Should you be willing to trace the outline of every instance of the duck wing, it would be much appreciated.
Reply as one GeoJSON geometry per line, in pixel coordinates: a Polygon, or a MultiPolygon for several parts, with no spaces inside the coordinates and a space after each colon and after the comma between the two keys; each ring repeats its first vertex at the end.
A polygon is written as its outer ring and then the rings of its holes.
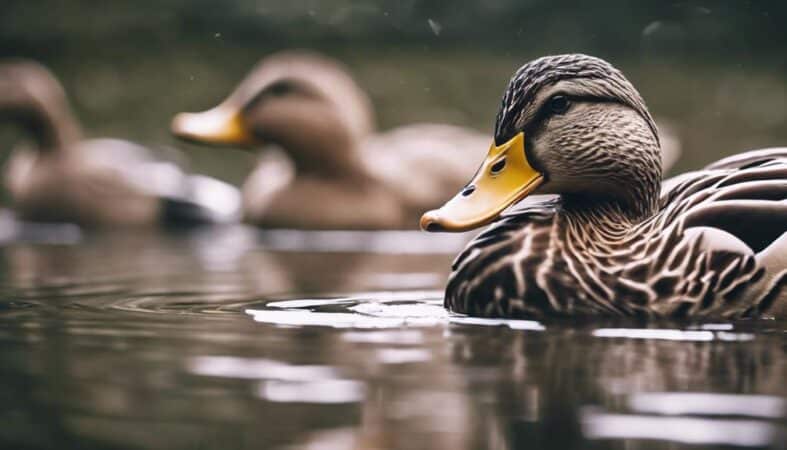
{"type": "Polygon", "coordinates": [[[662,214],[667,219],[681,219],[685,228],[704,226],[720,229],[738,238],[756,252],[762,251],[787,231],[787,147],[746,152],[720,160],[699,171],[687,173],[665,181],[661,199],[662,214]]]}
{"type": "Polygon", "coordinates": [[[113,195],[117,198],[140,196],[153,197],[159,199],[162,209],[162,219],[164,223],[178,224],[237,221],[240,217],[241,201],[238,189],[222,181],[202,175],[185,173],[176,162],[158,159],[153,156],[151,151],[144,147],[124,140],[103,138],[83,141],[79,144],[93,170],[95,182],[102,187],[97,191],[107,195],[113,195]]]}
{"type": "Polygon", "coordinates": [[[787,158],[787,147],[775,147],[748,151],[727,157],[712,163],[705,167],[704,170],[735,169],[742,169],[759,166],[770,163],[779,163],[780,160],[782,165],[787,158]]]}
{"type": "MultiPolygon", "coordinates": [[[[670,223],[677,226],[685,240],[701,242],[702,247],[731,261],[740,263],[737,270],[725,270],[723,279],[730,280],[729,286],[738,285],[736,298],[745,298],[760,311],[769,311],[781,316],[787,316],[787,231],[787,148],[772,148],[741,153],[715,162],[699,171],[687,173],[666,181],[663,185],[660,212],[655,219],[654,225],[669,228],[670,223]]],[[[717,267],[733,267],[719,261],[717,267]]]]}

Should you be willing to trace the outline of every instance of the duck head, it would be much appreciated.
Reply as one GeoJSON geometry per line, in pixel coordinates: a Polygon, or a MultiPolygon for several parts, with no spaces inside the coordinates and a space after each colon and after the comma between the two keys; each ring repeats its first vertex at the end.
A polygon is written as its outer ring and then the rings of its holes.
{"type": "Polygon", "coordinates": [[[655,210],[660,189],[661,163],[659,140],[655,124],[640,95],[620,71],[601,59],[579,54],[568,54],[540,58],[521,66],[508,84],[496,119],[494,139],[485,159],[475,176],[462,191],[440,208],[424,214],[419,225],[428,231],[464,231],[492,222],[508,207],[531,194],[560,194],[565,207],[591,207],[599,202],[612,203],[631,218],[644,218],[655,210]]]}
{"type": "Polygon", "coordinates": [[[173,133],[180,138],[201,143],[252,149],[272,145],[282,147],[301,169],[318,168],[323,172],[341,164],[354,149],[357,142],[372,130],[373,122],[370,101],[343,67],[333,60],[305,51],[287,51],[272,55],[262,60],[223,102],[212,109],[198,113],[180,113],[174,117],[171,128],[173,133]]]}
{"type": "Polygon", "coordinates": [[[80,129],[72,114],[63,88],[49,70],[35,62],[23,60],[14,60],[0,63],[0,122],[10,121],[22,126],[38,144],[39,150],[65,149],[80,138],[80,129]]]}

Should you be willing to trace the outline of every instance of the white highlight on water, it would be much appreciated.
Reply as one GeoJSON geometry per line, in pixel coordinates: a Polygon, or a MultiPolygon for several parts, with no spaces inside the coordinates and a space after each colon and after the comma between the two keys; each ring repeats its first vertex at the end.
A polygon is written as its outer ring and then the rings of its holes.
{"type": "Polygon", "coordinates": [[[497,326],[505,326],[514,330],[520,330],[541,331],[545,330],[545,327],[537,321],[528,320],[506,319],[492,319],[472,317],[451,317],[450,322],[455,324],[470,325],[497,326]]]}
{"type": "Polygon", "coordinates": [[[387,348],[385,349],[381,349],[376,352],[376,357],[378,361],[384,364],[402,364],[428,361],[432,359],[432,355],[430,351],[422,349],[407,349],[387,348]]]}
{"type": "Polygon", "coordinates": [[[337,378],[339,375],[336,369],[330,366],[320,365],[292,365],[274,360],[258,358],[245,358],[230,356],[199,356],[190,359],[186,366],[190,373],[203,376],[244,379],[272,379],[292,381],[307,381],[317,379],[324,379],[337,378]]]}
{"type": "Polygon", "coordinates": [[[470,233],[433,235],[413,230],[359,231],[330,230],[322,231],[310,231],[283,229],[266,230],[260,236],[261,245],[264,249],[278,251],[286,251],[333,252],[337,253],[350,252],[358,252],[388,254],[454,254],[458,252],[464,247],[471,237],[470,233]]]}
{"type": "Polygon", "coordinates": [[[268,381],[260,383],[258,390],[259,397],[272,402],[293,403],[309,403],[332,404],[353,403],[362,401],[365,396],[365,385],[359,381],[339,379],[319,380],[306,382],[268,381]]]}
{"type": "Polygon", "coordinates": [[[329,404],[358,402],[363,400],[366,390],[364,382],[341,378],[339,371],[331,366],[317,365],[293,365],[269,359],[246,358],[227,356],[198,356],[190,359],[186,366],[190,373],[203,376],[257,380],[261,380],[257,389],[258,396],[271,402],[320,403],[329,404]]]}
{"type": "Polygon", "coordinates": [[[344,332],[341,336],[342,340],[354,343],[377,344],[421,345],[424,342],[423,335],[420,331],[412,330],[399,330],[395,331],[352,331],[344,332]]]}
{"type": "Polygon", "coordinates": [[[298,327],[303,326],[322,326],[336,328],[349,328],[368,329],[412,327],[428,327],[452,324],[465,325],[505,326],[513,330],[544,331],[545,327],[537,321],[508,319],[489,319],[459,316],[448,312],[442,305],[442,291],[401,291],[399,292],[378,292],[360,293],[353,296],[330,299],[303,299],[268,302],[263,309],[248,308],[245,313],[252,316],[255,321],[280,326],[298,327]],[[325,312],[313,309],[333,305],[337,306],[348,305],[344,312],[325,312]]]}
{"type": "Polygon", "coordinates": [[[592,335],[597,337],[614,338],[646,339],[680,341],[690,341],[707,342],[716,340],[729,341],[749,341],[755,339],[755,335],[748,333],[732,333],[724,331],[714,332],[706,330],[654,329],[619,328],[603,328],[592,331],[592,335]]]}
{"type": "Polygon", "coordinates": [[[585,410],[582,415],[582,430],[587,439],[644,439],[670,441],[691,444],[732,445],[746,447],[764,447],[775,441],[778,431],[772,423],[752,420],[728,420],[685,417],[663,417],[648,415],[633,415],[602,413],[590,410],[585,410]]]}
{"type": "Polygon", "coordinates": [[[688,392],[655,392],[634,394],[628,397],[628,407],[637,412],[667,415],[704,415],[745,416],[776,419],[787,418],[787,400],[778,397],[765,395],[720,394],[716,393],[688,392]]]}

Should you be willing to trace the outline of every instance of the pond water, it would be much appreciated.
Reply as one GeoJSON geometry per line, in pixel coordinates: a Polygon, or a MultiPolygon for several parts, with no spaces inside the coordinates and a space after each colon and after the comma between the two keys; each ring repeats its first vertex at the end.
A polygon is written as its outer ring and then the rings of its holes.
{"type": "Polygon", "coordinates": [[[787,323],[767,320],[732,323],[553,322],[482,320],[449,314],[441,307],[441,293],[452,258],[467,237],[428,235],[416,232],[330,232],[260,231],[240,226],[173,232],[145,232],[87,235],[64,225],[56,229],[23,228],[0,248],[0,445],[7,448],[328,449],[394,449],[533,448],[570,449],[785,448],[787,434],[787,323]]]}

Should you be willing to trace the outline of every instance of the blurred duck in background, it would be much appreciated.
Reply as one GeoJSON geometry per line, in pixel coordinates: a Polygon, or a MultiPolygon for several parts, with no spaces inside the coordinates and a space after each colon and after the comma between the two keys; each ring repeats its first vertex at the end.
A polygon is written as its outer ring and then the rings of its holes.
{"type": "Polygon", "coordinates": [[[147,149],[127,141],[112,139],[95,139],[83,140],[80,126],[72,114],[62,86],[46,68],[34,62],[17,60],[0,63],[0,122],[12,122],[21,126],[30,136],[33,144],[22,144],[13,149],[4,173],[4,184],[8,191],[16,214],[25,220],[52,222],[71,222],[90,227],[126,225],[133,226],[167,223],[185,224],[234,221],[240,216],[240,194],[234,187],[214,179],[197,175],[187,175],[173,163],[154,160],[147,149]]]}
{"type": "Polygon", "coordinates": [[[286,51],[264,58],[221,104],[203,113],[183,113],[176,115],[172,123],[172,133],[183,139],[212,145],[251,148],[266,148],[258,165],[243,186],[243,207],[247,221],[266,227],[289,227],[311,229],[370,229],[415,228],[422,212],[439,204],[445,196],[459,188],[473,172],[478,149],[487,146],[487,138],[480,133],[456,126],[424,123],[405,126],[380,134],[374,132],[374,120],[371,102],[342,65],[326,57],[304,51],[286,51]]]}

